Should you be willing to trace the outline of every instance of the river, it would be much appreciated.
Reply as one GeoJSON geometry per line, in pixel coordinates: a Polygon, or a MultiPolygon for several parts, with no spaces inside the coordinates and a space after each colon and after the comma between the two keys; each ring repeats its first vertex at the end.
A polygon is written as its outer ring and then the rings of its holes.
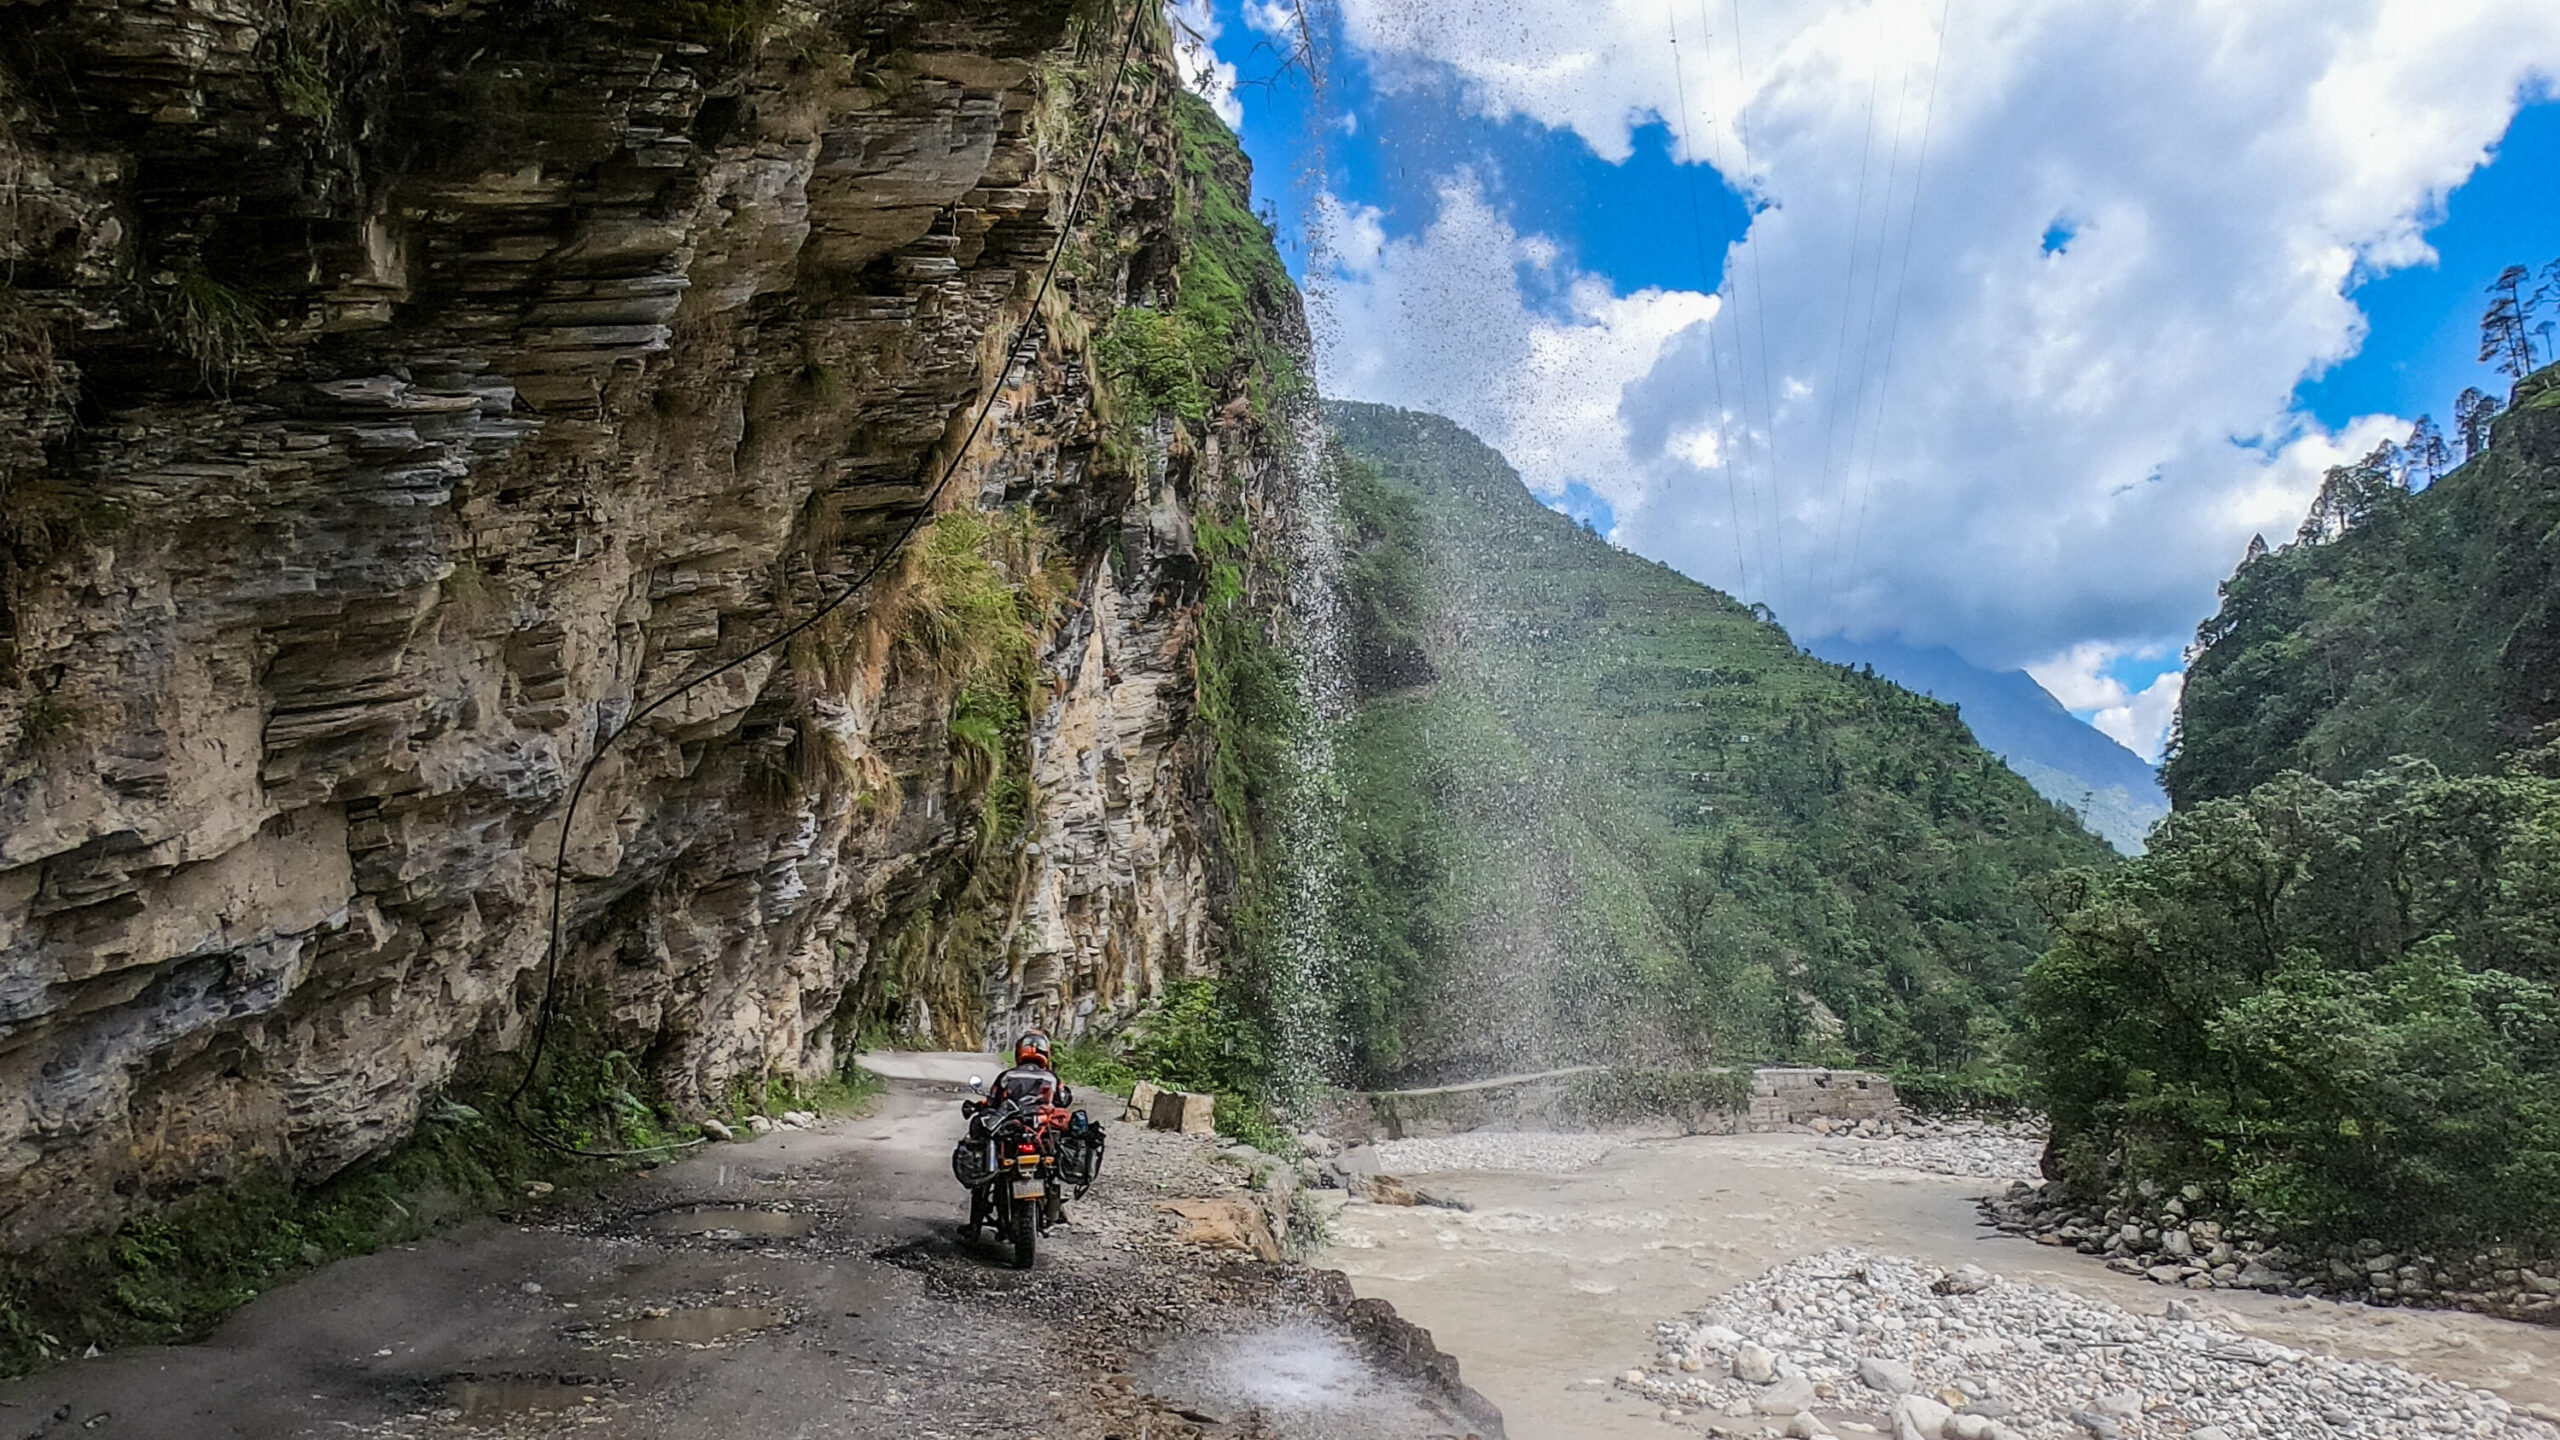
{"type": "Polygon", "coordinates": [[[2243,1331],[2302,1349],[2387,1363],[2497,1393],[2513,1404],[2560,1408],[2560,1331],[2453,1312],[2388,1309],[2235,1291],[2177,1292],[2108,1270],[2095,1259],[1978,1226],[1972,1199],[1998,1182],[1844,1163],[1809,1134],[1630,1138],[1576,1170],[1452,1169],[1417,1178],[1424,1190],[1472,1209],[1347,1204],[1337,1216],[1334,1241],[1318,1262],[1347,1272],[1359,1294],[1386,1299],[1460,1361],[1466,1380],[1503,1410],[1512,1440],[1594,1440],[1675,1435],[1653,1408],[1611,1385],[1608,1378],[1654,1358],[1654,1327],[1783,1262],[1842,1244],[1952,1267],[1963,1263],[2157,1315],[2172,1295],[2243,1331]]]}

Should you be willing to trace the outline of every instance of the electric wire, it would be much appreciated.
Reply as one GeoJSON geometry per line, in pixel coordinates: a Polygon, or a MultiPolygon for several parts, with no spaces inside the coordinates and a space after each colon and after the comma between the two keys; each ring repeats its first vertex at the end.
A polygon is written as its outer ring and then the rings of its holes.
{"type": "Polygon", "coordinates": [[[1831,563],[1834,572],[1854,583],[1854,571],[1842,569],[1842,550],[1849,530],[1853,499],[1861,490],[1864,477],[1871,472],[1876,454],[1869,445],[1867,466],[1862,470],[1859,461],[1869,377],[1866,361],[1877,353],[1878,320],[1883,308],[1885,256],[1892,243],[1891,213],[1899,186],[1901,160],[1906,141],[1909,91],[1914,65],[1907,51],[1899,84],[1884,203],[1879,218],[1879,240],[1862,337],[1860,374],[1850,398],[1849,444],[1843,460],[1842,498],[1832,524],[1831,563]]]}
{"type": "MultiPolygon", "coordinates": [[[[1748,348],[1752,305],[1746,291],[1757,256],[1749,232],[1757,217],[1746,198],[1744,230],[1738,242],[1728,247],[1721,294],[1730,300],[1719,312],[1731,311],[1732,323],[1714,325],[1713,331],[1731,330],[1725,341],[1730,353],[1742,436],[1733,461],[1747,491],[1749,520],[1762,600],[1783,599],[1772,582],[1773,572],[1783,579],[1783,567],[1771,564],[1772,543],[1783,546],[1783,538],[1769,522],[1770,502],[1767,493],[1778,485],[1773,452],[1768,446],[1773,431],[1773,410],[1764,394],[1755,418],[1748,348]]],[[[1722,113],[1721,86],[1713,56],[1713,27],[1705,0],[1698,0],[1699,25],[1707,47],[1706,71],[1710,117],[1722,113]]],[[[1726,155],[1727,126],[1714,127],[1715,164],[1720,176],[1731,177],[1746,158],[1741,137],[1734,136],[1735,155],[1726,155]]]]}
{"type": "Polygon", "coordinates": [[[811,629],[877,578],[936,511],[937,502],[953,480],[1018,366],[1069,242],[1102,151],[1114,109],[1150,0],[1132,0],[1131,19],[1095,124],[1093,137],[1041,279],[1006,351],[1005,359],[963,438],[905,526],[866,570],[809,614],[759,644],[642,704],[608,732],[580,769],[569,793],[551,875],[542,990],[537,1006],[534,1040],[522,1075],[503,1106],[510,1123],[543,1148],[587,1159],[632,1158],[690,1148],[706,1142],[700,1139],[615,1150],[587,1149],[544,1134],[522,1119],[519,1102],[537,1075],[551,1028],[561,951],[562,896],[569,844],[577,811],[594,771],[615,743],[655,712],[811,629]]]}
{"type": "MultiPolygon", "coordinates": [[[[1869,188],[1881,65],[1871,65],[1856,199],[1841,292],[1841,320],[1834,352],[1830,391],[1823,399],[1826,411],[1821,466],[1815,488],[1825,504],[1829,503],[1835,474],[1841,477],[1841,502],[1834,510],[1833,533],[1838,534],[1837,516],[1846,510],[1847,477],[1835,460],[1843,409],[1851,408],[1849,392],[1842,391],[1843,379],[1849,370],[1849,337],[1856,306],[1858,267],[1869,188]]],[[[1819,565],[1813,565],[1820,596],[1834,599],[1840,582],[1837,541],[1819,565]]],[[[1869,291],[1881,286],[1884,248],[1889,242],[1889,218],[1880,216],[1879,239],[1869,291]]],[[[1880,28],[1880,7],[1870,5],[1871,33],[1880,28]]],[[[1862,337],[1858,386],[1862,390],[1866,364],[1862,337]]],[[[1889,189],[1884,199],[1889,211],[1891,197],[1889,189]]]]}
{"type": "Polygon", "coordinates": [[[1873,470],[1880,447],[1897,346],[1901,315],[1934,125],[1935,103],[1947,53],[1953,0],[1942,0],[1936,55],[1924,109],[1924,119],[1919,150],[1915,162],[1913,195],[1900,258],[1869,447],[1869,472],[1861,489],[1857,520],[1852,536],[1851,567],[1854,571],[1862,554],[1867,507],[1874,490],[1873,470]]]}
{"type": "MultiPolygon", "coordinates": [[[[1782,606],[1792,585],[1788,563],[1785,526],[1780,521],[1787,509],[1776,422],[1777,396],[1769,354],[1765,296],[1767,287],[1764,247],[1751,243],[1747,230],[1742,249],[1750,271],[1751,299],[1762,388],[1761,393],[1769,484],[1766,497],[1773,518],[1768,525],[1770,544],[1777,557],[1777,599],[1782,606]]],[[[1734,66],[1738,88],[1748,95],[1747,51],[1741,24],[1741,0],[1732,0],[1734,66]]],[[[1744,113],[1748,100],[1738,99],[1734,119],[1736,141],[1747,157],[1750,143],[1744,113]]]]}
{"type": "MultiPolygon", "coordinates": [[[[1738,588],[1748,589],[1749,573],[1743,557],[1742,528],[1734,471],[1725,438],[1725,401],[1722,364],[1714,336],[1715,321],[1723,318],[1720,312],[1709,320],[1707,338],[1711,369],[1714,378],[1715,420],[1718,468],[1724,471],[1738,588]]],[[[1683,155],[1690,158],[1682,165],[1687,174],[1693,232],[1702,285],[1708,284],[1713,272],[1708,257],[1694,150],[1689,139],[1689,109],[1685,92],[1685,66],[1678,49],[1676,11],[1669,16],[1676,91],[1682,120],[1674,132],[1683,155]]]]}

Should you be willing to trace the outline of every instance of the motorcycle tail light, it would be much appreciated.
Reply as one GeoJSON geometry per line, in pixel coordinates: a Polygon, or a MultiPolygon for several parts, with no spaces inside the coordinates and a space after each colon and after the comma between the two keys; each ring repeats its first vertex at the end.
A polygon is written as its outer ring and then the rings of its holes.
{"type": "Polygon", "coordinates": [[[1023,1143],[1018,1146],[1019,1153],[1026,1154],[1033,1154],[1037,1152],[1037,1147],[1036,1143],[1023,1143]]]}

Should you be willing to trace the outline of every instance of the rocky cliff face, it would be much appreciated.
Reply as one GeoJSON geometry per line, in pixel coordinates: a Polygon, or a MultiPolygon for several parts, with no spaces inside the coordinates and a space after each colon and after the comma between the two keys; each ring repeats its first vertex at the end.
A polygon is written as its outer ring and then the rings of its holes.
{"type": "MultiPolygon", "coordinates": [[[[1125,21],[1110,8],[1051,0],[935,0],[819,6],[217,0],[52,0],[12,6],[0,87],[0,509],[0,1247],[19,1248],[257,1168],[312,1180],[396,1141],[456,1071],[520,1048],[540,986],[549,868],[573,777],[636,706],[771,636],[881,556],[956,462],[936,518],[872,592],[806,634],[651,715],[597,766],[569,837],[561,1002],[685,1107],[738,1082],[827,1072],[860,1012],[957,1037],[1035,1019],[1068,1029],[1109,1020],[1214,959],[1218,913],[1191,682],[1201,576],[1193,517],[1282,504],[1280,459],[1245,396],[1250,362],[1210,375],[1187,423],[1095,365],[1091,340],[1124,306],[1172,303],[1197,187],[1238,179],[1176,166],[1183,105],[1151,17],[1068,264],[982,434],[960,451],[1052,246],[1125,21]]],[[[1287,343],[1300,325],[1286,288],[1258,287],[1243,322],[1287,343]]]]}

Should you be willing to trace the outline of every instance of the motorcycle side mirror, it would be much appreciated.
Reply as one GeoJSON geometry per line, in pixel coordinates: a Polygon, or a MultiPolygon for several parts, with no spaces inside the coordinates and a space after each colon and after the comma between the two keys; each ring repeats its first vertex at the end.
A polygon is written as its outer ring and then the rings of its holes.
{"type": "Polygon", "coordinates": [[[973,1092],[983,1090],[985,1082],[983,1077],[972,1075],[967,1079],[967,1087],[973,1092]]]}

